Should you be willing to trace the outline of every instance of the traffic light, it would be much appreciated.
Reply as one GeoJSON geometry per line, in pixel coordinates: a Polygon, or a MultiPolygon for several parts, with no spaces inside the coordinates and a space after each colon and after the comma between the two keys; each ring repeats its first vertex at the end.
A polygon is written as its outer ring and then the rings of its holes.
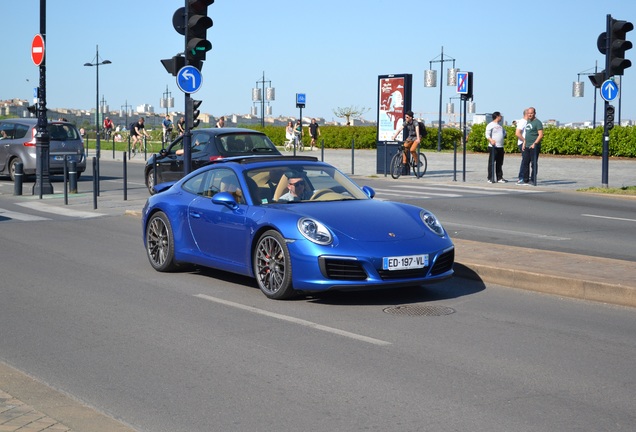
{"type": "Polygon", "coordinates": [[[200,61],[205,60],[207,51],[212,50],[212,43],[206,39],[207,29],[213,26],[213,20],[207,16],[207,10],[208,6],[214,3],[214,0],[186,0],[186,5],[187,20],[185,32],[186,40],[186,56],[187,64],[200,67],[200,61]]]}
{"type": "Polygon", "coordinates": [[[626,34],[634,29],[634,25],[630,22],[612,19],[608,22],[609,28],[608,30],[610,39],[609,50],[606,54],[608,56],[607,63],[609,66],[609,76],[619,75],[623,75],[625,69],[631,67],[632,64],[630,60],[625,59],[625,52],[633,47],[632,42],[626,40],[626,34]]]}
{"type": "Polygon", "coordinates": [[[605,118],[605,125],[608,131],[614,127],[615,110],[615,107],[612,105],[608,104],[606,107],[605,118]]]}
{"type": "Polygon", "coordinates": [[[168,59],[162,59],[161,62],[167,71],[169,73],[174,76],[178,75],[179,70],[185,66],[185,59],[182,55],[178,55],[168,59]]]}
{"type": "Polygon", "coordinates": [[[471,100],[472,100],[473,96],[473,72],[466,72],[467,74],[467,79],[466,77],[467,82],[466,93],[460,95],[460,99],[464,101],[471,100]]]}
{"type": "Polygon", "coordinates": [[[589,75],[588,77],[595,88],[600,88],[605,79],[605,71],[604,71],[589,75]]]}
{"type": "Polygon", "coordinates": [[[189,97],[186,104],[186,114],[187,128],[190,129],[196,128],[199,125],[200,121],[198,117],[200,114],[200,110],[198,109],[202,102],[201,100],[196,100],[189,97]]]}

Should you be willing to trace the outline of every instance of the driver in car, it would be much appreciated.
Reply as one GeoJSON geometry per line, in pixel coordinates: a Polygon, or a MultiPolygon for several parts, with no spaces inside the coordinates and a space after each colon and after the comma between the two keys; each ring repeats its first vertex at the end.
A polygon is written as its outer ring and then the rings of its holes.
{"type": "Polygon", "coordinates": [[[308,200],[312,196],[312,192],[308,189],[304,179],[300,173],[296,172],[291,172],[285,174],[288,179],[288,192],[282,195],[279,199],[281,201],[297,201],[308,200]]]}

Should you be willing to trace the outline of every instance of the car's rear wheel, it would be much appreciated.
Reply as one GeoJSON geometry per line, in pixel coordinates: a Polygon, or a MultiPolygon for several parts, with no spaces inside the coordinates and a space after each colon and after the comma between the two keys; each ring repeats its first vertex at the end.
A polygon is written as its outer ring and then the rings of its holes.
{"type": "Polygon", "coordinates": [[[269,230],[262,235],[259,239],[256,247],[253,259],[253,265],[258,285],[261,290],[268,298],[280,300],[290,298],[294,296],[295,292],[292,285],[292,272],[290,254],[284,239],[276,230],[269,230]]]}
{"type": "Polygon", "coordinates": [[[177,266],[174,259],[174,237],[170,222],[165,213],[158,212],[151,216],[146,228],[146,247],[148,259],[155,270],[162,272],[167,272],[175,270],[177,266]]]}
{"type": "Polygon", "coordinates": [[[11,181],[15,181],[15,176],[16,166],[18,163],[22,163],[22,161],[17,157],[16,157],[12,159],[11,160],[9,164],[9,173],[11,180],[11,181]]]}
{"type": "Polygon", "coordinates": [[[149,169],[146,174],[146,185],[148,189],[150,194],[152,195],[156,192],[154,190],[155,182],[155,178],[153,169],[149,169]]]}

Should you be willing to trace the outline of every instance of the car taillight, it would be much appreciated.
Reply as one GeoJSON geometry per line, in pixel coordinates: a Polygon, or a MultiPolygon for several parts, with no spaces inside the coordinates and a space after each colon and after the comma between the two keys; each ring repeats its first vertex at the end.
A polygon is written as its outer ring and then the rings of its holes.
{"type": "Polygon", "coordinates": [[[36,146],[36,136],[35,138],[36,133],[36,129],[34,127],[32,130],[32,139],[29,141],[23,143],[24,146],[36,146]]]}
{"type": "Polygon", "coordinates": [[[210,155],[209,160],[212,161],[223,159],[223,157],[219,155],[215,156],[211,156],[210,155]]]}

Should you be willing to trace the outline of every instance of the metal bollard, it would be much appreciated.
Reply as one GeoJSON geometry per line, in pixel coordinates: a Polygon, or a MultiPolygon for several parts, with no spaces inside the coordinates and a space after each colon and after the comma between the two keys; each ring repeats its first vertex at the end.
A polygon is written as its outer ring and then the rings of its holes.
{"type": "Polygon", "coordinates": [[[70,165],[68,174],[69,186],[69,193],[73,194],[77,194],[78,193],[77,184],[77,162],[75,161],[70,161],[70,165]]]}
{"type": "Polygon", "coordinates": [[[14,182],[14,195],[18,196],[22,196],[23,186],[23,163],[18,161],[15,165],[14,182]]]}
{"type": "Polygon", "coordinates": [[[125,202],[127,199],[127,186],[128,178],[127,174],[128,172],[127,165],[127,161],[124,152],[123,163],[123,198],[125,202]]]}

